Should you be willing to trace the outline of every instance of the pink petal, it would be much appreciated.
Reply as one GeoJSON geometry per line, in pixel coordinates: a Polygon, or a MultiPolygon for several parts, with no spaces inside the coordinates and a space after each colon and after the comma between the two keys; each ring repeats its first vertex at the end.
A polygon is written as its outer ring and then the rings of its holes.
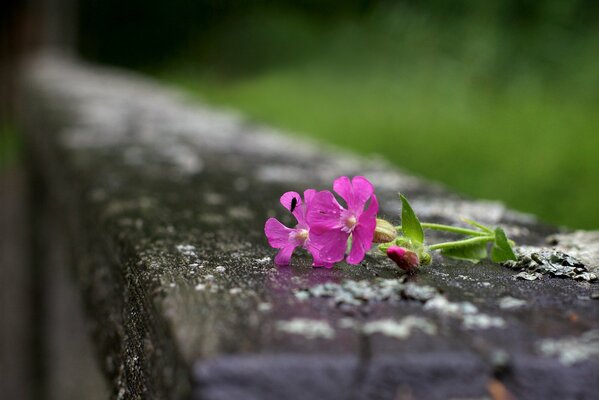
{"type": "Polygon", "coordinates": [[[352,179],[352,183],[354,199],[354,203],[352,207],[356,207],[353,209],[361,211],[368,200],[372,196],[374,192],[374,187],[365,177],[361,176],[357,176],[352,179]]]}
{"type": "Polygon", "coordinates": [[[304,191],[304,202],[301,207],[299,215],[296,215],[297,220],[299,225],[303,228],[308,228],[307,217],[307,212],[311,205],[312,200],[314,196],[317,192],[315,189],[308,189],[304,191]]]}
{"type": "Polygon", "coordinates": [[[373,194],[371,198],[371,200],[368,207],[360,216],[358,220],[359,224],[362,221],[370,220],[374,220],[376,225],[376,217],[379,210],[379,206],[377,197],[373,194]]]}
{"type": "Polygon", "coordinates": [[[341,214],[343,210],[331,192],[327,191],[322,191],[315,194],[313,197],[308,210],[307,219],[311,232],[321,232],[333,229],[338,229],[341,225],[341,214]]]}
{"type": "Polygon", "coordinates": [[[291,257],[293,252],[296,247],[296,244],[292,243],[290,243],[284,247],[280,250],[276,256],[274,261],[276,265],[284,266],[285,265],[289,265],[291,257]]]}
{"type": "Polygon", "coordinates": [[[352,233],[352,247],[349,255],[347,258],[347,262],[351,264],[359,264],[363,259],[366,253],[371,247],[375,229],[376,229],[376,217],[378,210],[378,202],[376,196],[373,194],[369,207],[359,218],[358,223],[352,233]]]}
{"type": "Polygon", "coordinates": [[[288,210],[291,211],[293,199],[295,199],[295,205],[292,213],[296,218],[299,223],[304,223],[305,220],[303,211],[304,209],[302,205],[302,200],[301,196],[296,192],[290,191],[283,194],[280,199],[281,204],[288,210]]]}
{"type": "Polygon", "coordinates": [[[353,191],[350,179],[346,176],[341,176],[334,181],[333,186],[333,190],[342,198],[347,202],[348,208],[353,201],[353,191]]]}
{"type": "Polygon", "coordinates": [[[304,203],[305,203],[307,207],[310,207],[310,203],[312,202],[314,195],[318,192],[314,189],[308,189],[304,191],[304,203]]]}
{"type": "Polygon", "coordinates": [[[359,264],[363,260],[366,253],[372,245],[372,241],[373,237],[374,229],[371,230],[361,225],[357,225],[352,234],[352,245],[351,250],[347,258],[347,262],[350,264],[359,264]]]}
{"type": "Polygon", "coordinates": [[[282,248],[287,246],[290,241],[290,235],[294,230],[284,226],[281,222],[274,218],[270,218],[266,221],[264,231],[269,243],[271,247],[276,248],[282,248]]]}
{"type": "Polygon", "coordinates": [[[346,202],[349,210],[350,210],[357,214],[361,212],[365,204],[374,192],[374,187],[366,178],[359,176],[354,177],[350,183],[349,177],[343,176],[335,180],[333,185],[334,191],[340,195],[346,202]]]}
{"type": "Polygon", "coordinates": [[[343,260],[347,246],[347,242],[349,234],[338,229],[333,229],[331,230],[325,230],[319,233],[311,231],[310,234],[310,241],[319,249],[319,254],[318,261],[324,263],[333,263],[343,260]]]}
{"type": "Polygon", "coordinates": [[[313,266],[315,267],[319,267],[332,268],[334,264],[330,263],[327,263],[321,260],[320,259],[320,249],[316,247],[313,243],[311,243],[308,241],[305,247],[311,254],[313,258],[313,266]]]}

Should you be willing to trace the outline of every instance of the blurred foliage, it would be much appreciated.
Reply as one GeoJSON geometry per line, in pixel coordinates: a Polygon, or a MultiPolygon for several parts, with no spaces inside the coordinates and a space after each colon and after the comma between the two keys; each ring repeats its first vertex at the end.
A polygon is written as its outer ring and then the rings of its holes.
{"type": "MultiPolygon", "coordinates": [[[[145,3],[143,14],[155,25],[134,24],[141,41],[111,24],[113,38],[100,46],[84,46],[85,54],[98,60],[142,68],[209,101],[238,108],[253,118],[368,154],[378,154],[415,173],[443,182],[455,189],[474,196],[501,199],[510,206],[537,214],[548,221],[583,228],[599,228],[599,210],[594,206],[599,195],[599,164],[595,161],[599,147],[599,48],[598,1],[427,1],[377,2],[357,1],[295,2],[244,2],[241,7],[233,2],[195,2],[179,0],[154,8],[154,2],[145,3]]],[[[108,14],[117,12],[113,0],[99,6],[108,14]]],[[[97,25],[108,15],[100,13],[94,16],[97,25]]]]}
{"type": "Polygon", "coordinates": [[[0,121],[0,171],[10,166],[17,161],[21,153],[21,149],[22,145],[21,140],[21,136],[17,134],[16,129],[11,125],[0,121]]]}

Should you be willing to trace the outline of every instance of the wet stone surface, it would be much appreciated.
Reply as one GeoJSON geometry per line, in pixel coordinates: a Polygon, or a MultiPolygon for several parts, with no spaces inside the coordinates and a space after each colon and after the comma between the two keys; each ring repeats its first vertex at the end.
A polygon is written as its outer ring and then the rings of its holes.
{"type": "MultiPolygon", "coordinates": [[[[439,186],[416,179],[377,159],[363,159],[250,124],[241,117],[187,102],[183,97],[137,76],[47,57],[31,64],[24,86],[25,125],[37,167],[62,214],[70,236],[75,257],[74,271],[84,294],[101,363],[112,386],[114,398],[301,399],[485,398],[500,383],[516,398],[593,398],[599,388],[599,358],[596,350],[599,313],[597,274],[599,247],[595,233],[567,233],[539,223],[533,217],[508,210],[499,203],[464,199],[439,186]],[[264,219],[275,215],[288,225],[292,222],[277,200],[285,190],[325,189],[341,174],[366,176],[376,184],[382,215],[397,223],[399,189],[411,199],[417,213],[430,222],[459,223],[461,217],[473,217],[484,223],[501,225],[516,242],[535,250],[513,268],[484,261],[475,265],[434,256],[433,263],[414,276],[407,276],[387,260],[372,253],[359,267],[340,264],[332,269],[313,269],[308,255],[300,252],[290,267],[278,268],[271,262],[275,254],[263,237],[264,219]],[[520,272],[535,277],[519,279],[520,272]]],[[[448,238],[431,232],[429,239],[433,241],[448,238]]]]}

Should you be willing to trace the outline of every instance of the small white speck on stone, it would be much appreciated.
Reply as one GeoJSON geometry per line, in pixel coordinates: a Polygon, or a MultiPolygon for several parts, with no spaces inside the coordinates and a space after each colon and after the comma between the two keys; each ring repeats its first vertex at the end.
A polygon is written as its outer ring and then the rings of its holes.
{"type": "Polygon", "coordinates": [[[472,315],[464,315],[462,323],[463,327],[467,329],[478,329],[499,328],[503,328],[505,325],[505,321],[499,317],[495,317],[484,314],[474,314],[472,315]]]}
{"type": "Polygon", "coordinates": [[[195,288],[196,291],[202,291],[206,289],[206,285],[202,283],[200,283],[196,285],[195,288]]]}
{"type": "Polygon", "coordinates": [[[267,312],[271,310],[273,305],[267,302],[261,302],[263,303],[259,303],[258,308],[259,311],[262,312],[267,312]]]}
{"type": "Polygon", "coordinates": [[[499,301],[499,307],[502,309],[514,309],[522,307],[526,305],[526,301],[521,299],[514,298],[514,297],[507,296],[502,298],[499,301]]]}
{"type": "Polygon", "coordinates": [[[481,284],[483,287],[487,287],[491,286],[491,283],[487,282],[481,282],[481,284]]]}
{"type": "Polygon", "coordinates": [[[204,279],[208,282],[213,282],[215,279],[213,275],[209,274],[204,277],[204,279]]]}
{"type": "Polygon", "coordinates": [[[259,264],[265,264],[270,262],[271,261],[271,257],[267,256],[264,257],[259,259],[255,259],[255,262],[259,264]]]}
{"type": "Polygon", "coordinates": [[[176,285],[175,283],[171,283],[170,282],[169,287],[173,288],[177,286],[176,285]]]}
{"type": "Polygon", "coordinates": [[[276,326],[277,330],[292,334],[301,335],[309,339],[324,338],[331,339],[336,335],[334,330],[327,321],[313,319],[297,318],[286,321],[277,321],[276,326]]]}
{"type": "Polygon", "coordinates": [[[232,295],[236,295],[241,293],[242,292],[241,288],[231,288],[229,291],[230,294],[232,295]]]}
{"type": "Polygon", "coordinates": [[[296,291],[295,293],[295,297],[301,301],[308,300],[306,299],[310,298],[310,294],[306,291],[296,291]]]}
{"type": "Polygon", "coordinates": [[[199,264],[197,263],[192,263],[188,265],[190,266],[189,267],[193,268],[198,267],[199,264]]]}
{"type": "Polygon", "coordinates": [[[217,266],[215,269],[216,272],[223,273],[227,270],[226,269],[224,266],[217,266]]]}
{"type": "Polygon", "coordinates": [[[176,249],[184,255],[191,257],[197,257],[196,252],[195,254],[196,247],[190,244],[180,244],[176,246],[176,249]]]}
{"type": "Polygon", "coordinates": [[[540,279],[544,276],[543,275],[542,273],[536,272],[531,273],[523,271],[515,275],[514,274],[514,279],[518,279],[531,281],[540,279]]]}
{"type": "Polygon", "coordinates": [[[382,333],[381,334],[399,339],[404,339],[410,336],[410,335],[414,329],[418,329],[427,334],[432,335],[436,333],[436,328],[434,324],[428,320],[420,317],[409,316],[397,321],[390,319],[384,319],[372,321],[365,324],[361,330],[366,334],[382,333]]]}

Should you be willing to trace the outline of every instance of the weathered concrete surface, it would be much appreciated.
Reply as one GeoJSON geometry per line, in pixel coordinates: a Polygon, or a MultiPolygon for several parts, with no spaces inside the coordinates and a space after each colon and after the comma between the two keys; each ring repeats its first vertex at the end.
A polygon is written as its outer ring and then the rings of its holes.
{"type": "MultiPolygon", "coordinates": [[[[141,77],[52,58],[42,58],[31,64],[24,89],[25,125],[41,171],[61,211],[77,261],[75,267],[93,323],[95,341],[116,398],[178,398],[190,395],[197,399],[480,398],[507,392],[518,398],[592,398],[599,389],[597,282],[544,275],[534,280],[516,279],[517,271],[485,261],[477,265],[437,258],[419,274],[409,278],[384,259],[371,255],[359,266],[340,265],[331,270],[311,268],[307,255],[296,256],[293,267],[277,268],[272,263],[273,252],[263,237],[263,220],[274,215],[288,219],[277,201],[282,191],[329,187],[336,176],[362,174],[375,183],[383,215],[396,221],[400,205],[395,192],[405,192],[423,220],[456,223],[464,216],[503,226],[517,244],[546,247],[548,236],[560,233],[528,216],[507,210],[500,203],[465,200],[443,188],[411,177],[379,160],[367,160],[276,133],[234,115],[199,106],[141,77]]],[[[566,236],[557,240],[577,257],[566,236]]],[[[594,273],[598,265],[584,264],[585,272],[594,273]]],[[[594,239],[584,251],[597,248],[594,239]]]]}

